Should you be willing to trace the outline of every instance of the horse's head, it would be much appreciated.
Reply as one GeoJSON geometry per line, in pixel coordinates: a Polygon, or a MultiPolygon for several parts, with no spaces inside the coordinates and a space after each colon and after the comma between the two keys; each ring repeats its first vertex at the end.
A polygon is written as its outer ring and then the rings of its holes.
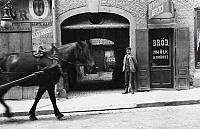
{"type": "Polygon", "coordinates": [[[77,63],[78,63],[90,66],[94,66],[94,61],[91,55],[88,43],[85,41],[78,41],[75,45],[74,53],[77,63]]]}
{"type": "Polygon", "coordinates": [[[51,52],[55,54],[57,54],[58,58],[66,63],[73,64],[81,64],[89,66],[94,66],[94,61],[92,57],[91,58],[90,50],[88,44],[84,41],[77,41],[79,42],[70,43],[62,46],[58,48],[57,48],[54,46],[52,46],[51,52]]]}

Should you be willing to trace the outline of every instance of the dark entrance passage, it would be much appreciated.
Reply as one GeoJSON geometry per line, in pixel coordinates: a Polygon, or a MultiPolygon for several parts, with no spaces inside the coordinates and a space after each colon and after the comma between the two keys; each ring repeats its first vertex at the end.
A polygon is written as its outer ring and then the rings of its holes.
{"type": "Polygon", "coordinates": [[[84,14],[80,14],[69,18],[64,21],[61,25],[62,30],[61,31],[61,38],[62,44],[65,44],[79,40],[86,40],[89,45],[90,45],[90,49],[96,65],[93,69],[88,71],[88,69],[82,66],[78,66],[70,69],[72,74],[70,76],[71,84],[70,90],[77,90],[75,89],[83,90],[100,89],[119,88],[123,88],[123,75],[122,71],[123,61],[123,57],[125,54],[125,48],[129,46],[129,21],[123,17],[115,14],[103,13],[86,13],[84,14]]]}
{"type": "Polygon", "coordinates": [[[81,37],[81,40],[87,40],[87,43],[90,45],[91,53],[94,59],[95,63],[95,68],[89,71],[82,66],[78,66],[78,70],[77,68],[71,68],[71,72],[72,84],[71,90],[101,89],[118,88],[122,88],[123,86],[123,78],[122,67],[123,57],[125,54],[125,48],[128,47],[129,41],[129,30],[128,28],[124,29],[116,28],[112,29],[110,28],[108,29],[95,29],[89,30],[91,29],[83,30],[65,30],[63,34],[69,36],[63,36],[63,44],[75,41],[81,37]],[[77,80],[77,84],[72,83],[77,80]],[[76,37],[73,40],[72,37],[76,37]],[[77,75],[73,73],[77,73],[78,77],[77,75]]]}
{"type": "Polygon", "coordinates": [[[149,53],[150,57],[150,66],[151,84],[151,88],[173,88],[173,47],[173,35],[174,29],[153,29],[149,31],[149,43],[150,49],[149,53]]]}

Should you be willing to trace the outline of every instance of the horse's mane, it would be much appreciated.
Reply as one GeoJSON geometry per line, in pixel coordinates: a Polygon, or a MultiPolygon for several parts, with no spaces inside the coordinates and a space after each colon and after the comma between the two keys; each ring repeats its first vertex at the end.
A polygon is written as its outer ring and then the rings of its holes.
{"type": "Polygon", "coordinates": [[[84,41],[78,41],[76,42],[68,43],[63,45],[56,48],[60,54],[62,54],[63,57],[70,59],[74,58],[75,59],[81,59],[78,57],[84,57],[82,56],[86,54],[83,54],[87,52],[83,51],[86,49],[84,48],[87,43],[84,41]]]}
{"type": "Polygon", "coordinates": [[[71,46],[76,44],[78,42],[72,42],[74,43],[69,43],[62,45],[58,47],[57,48],[57,49],[63,51],[61,50],[65,50],[67,48],[71,47],[71,46]]]}

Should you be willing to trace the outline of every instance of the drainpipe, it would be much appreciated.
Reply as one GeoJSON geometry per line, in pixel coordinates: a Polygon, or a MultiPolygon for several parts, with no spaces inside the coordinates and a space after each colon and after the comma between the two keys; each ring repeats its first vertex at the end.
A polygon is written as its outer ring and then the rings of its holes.
{"type": "Polygon", "coordinates": [[[55,6],[56,0],[52,0],[52,15],[53,19],[52,17],[53,22],[52,20],[53,35],[53,45],[56,45],[57,44],[57,40],[56,29],[56,11],[55,6]]]}
{"type": "MultiPolygon", "coordinates": [[[[54,46],[57,45],[57,41],[56,28],[56,15],[55,11],[56,13],[55,4],[56,0],[52,0],[52,25],[53,31],[52,29],[53,33],[53,44],[54,46]]],[[[59,93],[58,92],[59,87],[60,83],[60,81],[58,85],[57,83],[55,86],[55,91],[57,97],[59,93]]]]}

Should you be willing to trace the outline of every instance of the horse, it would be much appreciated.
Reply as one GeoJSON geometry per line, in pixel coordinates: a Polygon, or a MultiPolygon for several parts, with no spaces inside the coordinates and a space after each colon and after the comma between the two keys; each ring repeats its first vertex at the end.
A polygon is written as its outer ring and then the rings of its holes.
{"type": "Polygon", "coordinates": [[[63,72],[67,71],[67,64],[83,64],[93,66],[94,62],[90,54],[90,51],[88,45],[85,41],[79,41],[77,42],[69,43],[57,48],[53,45],[52,49],[45,52],[43,56],[39,57],[35,57],[31,52],[29,53],[22,52],[18,53],[8,53],[1,57],[0,60],[0,102],[5,108],[4,116],[8,117],[12,117],[14,115],[10,111],[9,107],[4,101],[3,96],[7,93],[9,89],[15,86],[20,86],[25,87],[38,85],[39,87],[38,91],[36,95],[35,100],[29,112],[29,120],[37,120],[35,113],[37,104],[46,90],[48,93],[53,106],[55,116],[58,120],[64,116],[59,110],[56,103],[55,90],[55,84],[57,84],[63,72]],[[1,85],[27,76],[35,72],[41,71],[42,70],[43,72],[25,80],[21,82],[15,83],[11,85],[5,86],[1,85]]]}

